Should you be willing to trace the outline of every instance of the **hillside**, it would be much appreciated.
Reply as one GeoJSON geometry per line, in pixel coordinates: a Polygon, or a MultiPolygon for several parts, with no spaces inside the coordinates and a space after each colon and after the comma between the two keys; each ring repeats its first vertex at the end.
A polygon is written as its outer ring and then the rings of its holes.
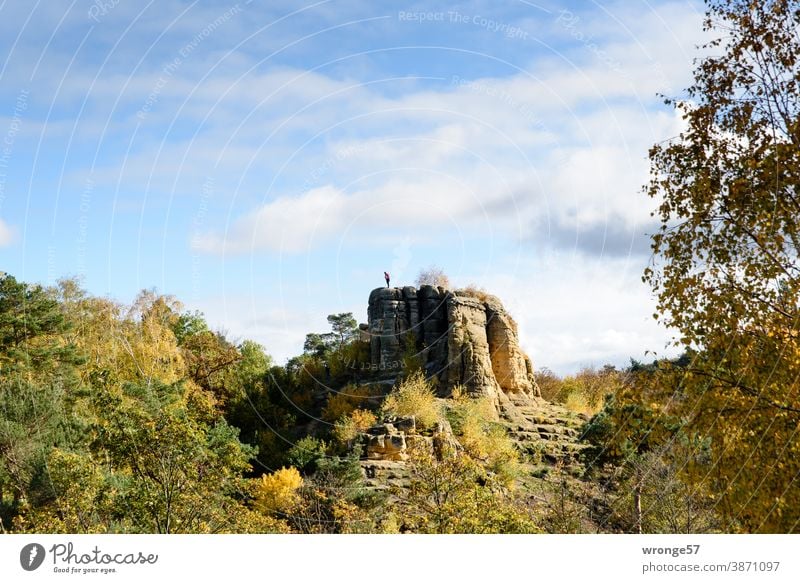
{"type": "MultiPolygon", "coordinates": [[[[375,289],[369,294],[364,325],[348,312],[328,316],[331,331],[307,333],[303,353],[278,366],[255,341],[231,342],[223,333],[211,330],[201,313],[186,311],[176,299],[144,290],[129,307],[88,294],[72,279],[46,289],[4,275],[0,283],[0,530],[15,532],[133,532],[464,533],[711,532],[745,528],[759,517],[727,516],[717,500],[726,492],[724,481],[707,480],[722,442],[699,436],[690,424],[694,403],[676,393],[696,357],[689,353],[674,361],[634,362],[624,372],[609,366],[561,378],[535,365],[519,346],[517,325],[499,298],[475,289],[453,290],[431,286],[375,289]]],[[[771,525],[794,520],[789,507],[771,525]]]]}

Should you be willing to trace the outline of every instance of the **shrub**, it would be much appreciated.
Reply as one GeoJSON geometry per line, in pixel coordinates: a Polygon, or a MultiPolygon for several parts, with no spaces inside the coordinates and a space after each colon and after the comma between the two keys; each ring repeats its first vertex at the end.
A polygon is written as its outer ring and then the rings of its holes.
{"type": "Polygon", "coordinates": [[[399,529],[420,533],[452,534],[457,533],[486,534],[491,533],[534,533],[540,531],[533,522],[530,511],[521,495],[506,488],[490,473],[464,452],[455,452],[439,460],[429,452],[421,448],[413,451],[407,466],[409,474],[409,484],[407,488],[396,488],[394,492],[398,499],[395,509],[398,518],[402,523],[399,529]]]}
{"type": "Polygon", "coordinates": [[[306,472],[312,470],[318,461],[326,456],[326,443],[311,436],[306,436],[295,443],[289,451],[287,455],[287,459],[290,464],[306,472]]]}
{"type": "Polygon", "coordinates": [[[288,514],[296,508],[300,500],[297,491],[303,484],[303,479],[297,469],[293,467],[279,469],[271,474],[263,474],[256,490],[256,500],[255,505],[258,510],[265,514],[271,515],[278,514],[288,514]]]}
{"type": "Polygon", "coordinates": [[[466,395],[458,386],[454,391],[454,400],[449,412],[449,416],[454,433],[467,454],[474,459],[482,461],[487,469],[495,473],[500,481],[507,486],[511,486],[519,472],[518,460],[519,456],[517,449],[503,426],[492,421],[494,409],[490,400],[486,398],[473,399],[466,395]]]}
{"type": "Polygon", "coordinates": [[[477,299],[482,302],[484,302],[492,295],[488,293],[484,288],[480,288],[474,284],[469,284],[464,288],[459,291],[469,296],[477,299]]]}
{"type": "Polygon", "coordinates": [[[392,391],[384,401],[382,410],[385,415],[392,415],[400,417],[414,416],[418,427],[424,429],[433,428],[442,417],[441,407],[422,371],[416,371],[406,378],[396,387],[392,391]]]}
{"type": "Polygon", "coordinates": [[[356,409],[347,416],[342,418],[336,422],[333,432],[333,436],[337,442],[343,445],[348,444],[357,437],[358,434],[365,431],[376,424],[377,420],[376,416],[372,412],[362,409],[356,409]]]}
{"type": "Polygon", "coordinates": [[[563,384],[561,378],[548,368],[544,367],[535,371],[534,376],[543,398],[551,402],[560,402],[560,392],[563,384]]]}
{"type": "Polygon", "coordinates": [[[537,372],[535,377],[543,398],[553,402],[561,403],[571,410],[589,415],[597,413],[602,407],[604,398],[610,394],[616,393],[623,385],[623,376],[613,366],[607,365],[599,371],[590,367],[585,368],[575,375],[566,376],[562,379],[546,368],[537,372]]]}

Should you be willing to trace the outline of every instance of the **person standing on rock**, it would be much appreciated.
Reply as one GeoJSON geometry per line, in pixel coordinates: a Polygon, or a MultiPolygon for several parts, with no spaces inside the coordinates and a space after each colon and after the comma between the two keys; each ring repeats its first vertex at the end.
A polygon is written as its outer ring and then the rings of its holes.
{"type": "Polygon", "coordinates": [[[390,286],[390,275],[388,272],[384,272],[384,276],[386,283],[388,289],[390,286]]]}

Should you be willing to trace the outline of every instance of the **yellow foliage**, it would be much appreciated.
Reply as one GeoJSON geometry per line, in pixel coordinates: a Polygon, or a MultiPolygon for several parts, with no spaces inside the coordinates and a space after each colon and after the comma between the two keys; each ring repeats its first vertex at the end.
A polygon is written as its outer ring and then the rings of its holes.
{"type": "Polygon", "coordinates": [[[392,415],[400,417],[414,416],[418,427],[423,429],[428,428],[433,428],[442,417],[441,407],[422,371],[416,371],[410,376],[403,380],[387,397],[383,405],[383,412],[388,415],[392,415]]]}
{"type": "Polygon", "coordinates": [[[369,398],[375,396],[375,391],[368,386],[362,386],[348,385],[339,392],[329,397],[325,407],[322,412],[322,418],[327,421],[334,422],[350,414],[357,409],[363,408],[369,398]]]}
{"type": "Polygon", "coordinates": [[[598,370],[590,367],[582,369],[579,373],[560,378],[546,368],[536,373],[536,380],[543,398],[553,402],[561,403],[569,409],[576,412],[592,415],[599,412],[607,395],[616,393],[622,388],[624,381],[623,375],[612,367],[608,367],[598,370]]]}
{"type": "Polygon", "coordinates": [[[488,398],[472,399],[459,388],[454,391],[454,404],[451,409],[453,420],[453,428],[459,442],[469,456],[484,463],[488,469],[496,473],[506,487],[512,486],[519,469],[518,463],[519,457],[516,447],[504,428],[500,425],[491,421],[495,409],[488,398]]]}
{"type": "Polygon", "coordinates": [[[359,433],[365,431],[376,424],[377,420],[376,416],[372,412],[362,409],[356,409],[350,413],[350,415],[342,418],[336,422],[333,432],[334,437],[339,443],[346,444],[356,438],[359,433]]]}
{"type": "Polygon", "coordinates": [[[396,516],[391,518],[383,528],[397,528],[396,522],[402,521],[402,530],[409,530],[413,532],[446,534],[463,533],[485,534],[490,533],[533,533],[538,531],[523,497],[505,487],[494,475],[485,472],[483,467],[463,452],[455,452],[439,460],[429,452],[420,448],[413,451],[407,467],[410,475],[408,488],[398,488],[393,492],[397,495],[396,516]]]}
{"type": "Polygon", "coordinates": [[[286,514],[295,509],[300,500],[297,491],[303,484],[303,479],[297,469],[293,467],[285,468],[285,467],[270,474],[263,475],[256,489],[256,508],[264,514],[286,514]]]}

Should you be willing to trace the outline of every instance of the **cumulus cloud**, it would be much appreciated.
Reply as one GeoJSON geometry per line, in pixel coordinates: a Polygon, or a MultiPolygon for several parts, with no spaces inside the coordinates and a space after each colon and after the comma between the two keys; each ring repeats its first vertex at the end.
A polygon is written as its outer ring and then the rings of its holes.
{"type": "Polygon", "coordinates": [[[635,257],[592,256],[572,253],[567,250],[556,250],[546,256],[527,261],[514,273],[472,277],[479,285],[491,290],[502,290],[502,298],[519,325],[521,345],[533,359],[536,367],[547,367],[559,373],[573,372],[584,366],[599,367],[607,363],[625,366],[631,357],[644,360],[653,357],[653,353],[645,354],[645,350],[655,351],[661,356],[674,354],[674,348],[668,346],[672,333],[659,325],[650,317],[653,307],[650,290],[640,282],[641,268],[635,257]]]}
{"type": "MultiPolygon", "coordinates": [[[[230,226],[209,229],[192,242],[196,249],[213,253],[294,252],[314,250],[358,226],[365,237],[375,235],[366,217],[379,224],[375,208],[392,217],[382,232],[421,227],[440,217],[454,222],[470,236],[477,226],[505,236],[595,254],[645,253],[652,201],[642,194],[641,187],[647,179],[647,147],[679,133],[681,118],[661,108],[654,93],[685,85],[685,54],[698,39],[697,27],[685,25],[686,15],[670,3],[638,18],[625,11],[637,34],[601,45],[605,59],[596,58],[598,49],[580,41],[572,53],[546,56],[510,76],[467,79],[454,74],[437,87],[412,88],[390,97],[369,84],[349,86],[314,72],[313,85],[325,88],[317,93],[300,92],[292,114],[284,116],[285,128],[320,128],[317,135],[286,156],[260,206],[237,210],[239,215],[230,226]],[[439,207],[422,212],[403,200],[422,200],[439,207]]],[[[575,36],[578,25],[581,38],[603,38],[602,25],[588,19],[559,31],[564,36],[575,36]]],[[[252,172],[267,150],[257,147],[244,173],[252,172]]],[[[283,72],[285,87],[303,75],[283,72]]],[[[243,151],[234,151],[238,161],[246,158],[243,151]]]]}

